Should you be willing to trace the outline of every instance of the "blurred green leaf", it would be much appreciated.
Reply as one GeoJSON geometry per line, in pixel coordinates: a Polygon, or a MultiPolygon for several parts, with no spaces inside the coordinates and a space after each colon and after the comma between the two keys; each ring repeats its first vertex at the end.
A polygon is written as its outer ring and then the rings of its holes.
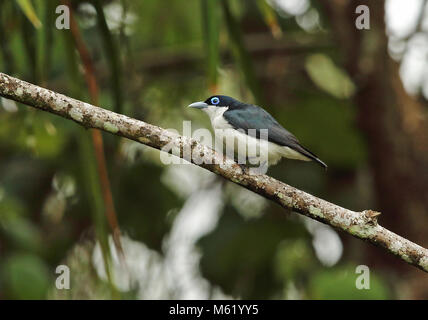
{"type": "Polygon", "coordinates": [[[257,0],[257,4],[262,15],[266,23],[270,29],[272,34],[275,38],[280,38],[282,35],[282,31],[278,22],[277,19],[275,11],[269,4],[266,0],[257,0]]]}
{"type": "Polygon", "coordinates": [[[307,57],[305,66],[308,73],[314,83],[322,89],[334,96],[340,98],[349,98],[355,93],[355,86],[347,74],[343,70],[336,66],[332,60],[328,56],[321,54],[314,54],[307,57]]]}
{"type": "Polygon", "coordinates": [[[36,61],[37,65],[37,75],[38,79],[42,85],[45,85],[48,78],[52,61],[51,61],[53,41],[53,28],[55,21],[55,9],[58,4],[53,1],[36,1],[36,10],[37,14],[44,22],[46,27],[38,29],[36,33],[37,39],[37,57],[36,61]]]}
{"type": "Polygon", "coordinates": [[[321,270],[312,277],[309,287],[311,298],[316,299],[338,299],[342,300],[353,299],[389,299],[390,297],[389,291],[383,280],[372,271],[370,271],[370,289],[357,289],[356,284],[356,278],[361,275],[355,273],[355,266],[344,266],[346,267],[341,267],[324,270],[321,270]]]}
{"type": "Polygon", "coordinates": [[[207,58],[208,82],[212,93],[216,92],[218,77],[219,51],[219,28],[218,3],[216,0],[202,0],[201,4],[202,12],[202,22],[204,34],[204,40],[207,58]]]}
{"type": "Polygon", "coordinates": [[[107,56],[107,61],[108,61],[110,70],[111,88],[113,92],[114,100],[114,111],[122,114],[122,90],[123,92],[121,77],[122,79],[121,67],[118,50],[119,48],[115,42],[113,36],[110,31],[108,27],[102,4],[100,0],[95,0],[93,3],[97,13],[97,21],[101,34],[103,40],[104,50],[107,56]]]}
{"type": "Polygon", "coordinates": [[[42,248],[42,236],[40,231],[37,226],[32,223],[31,221],[26,219],[19,216],[15,217],[2,222],[1,228],[5,234],[14,245],[15,248],[30,250],[35,252],[40,253],[42,248]]]}
{"type": "Polygon", "coordinates": [[[30,22],[32,23],[34,27],[38,29],[42,26],[42,24],[38,17],[32,4],[31,0],[16,0],[17,3],[30,22]]]}
{"type": "Polygon", "coordinates": [[[319,264],[314,260],[313,249],[310,242],[298,238],[296,239],[286,240],[281,242],[276,253],[276,259],[275,270],[279,278],[286,282],[290,280],[295,280],[299,274],[306,274],[312,270],[314,266],[319,266],[319,264]]]}
{"type": "Polygon", "coordinates": [[[0,226],[5,222],[20,216],[24,216],[26,213],[25,207],[20,199],[9,194],[8,193],[3,186],[0,186],[0,226]]]}
{"type": "Polygon", "coordinates": [[[44,299],[46,296],[50,280],[47,266],[38,256],[24,253],[16,253],[6,259],[3,265],[2,272],[6,286],[5,286],[10,293],[10,297],[17,299],[44,299]]]}

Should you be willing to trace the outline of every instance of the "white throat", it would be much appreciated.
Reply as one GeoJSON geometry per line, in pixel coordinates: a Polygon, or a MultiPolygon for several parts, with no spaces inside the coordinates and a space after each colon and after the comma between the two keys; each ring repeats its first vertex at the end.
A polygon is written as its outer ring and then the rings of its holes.
{"type": "Polygon", "coordinates": [[[215,129],[224,129],[229,128],[231,127],[224,118],[223,115],[228,109],[230,107],[221,107],[209,106],[203,109],[202,110],[206,113],[207,113],[211,121],[212,127],[215,129]]]}

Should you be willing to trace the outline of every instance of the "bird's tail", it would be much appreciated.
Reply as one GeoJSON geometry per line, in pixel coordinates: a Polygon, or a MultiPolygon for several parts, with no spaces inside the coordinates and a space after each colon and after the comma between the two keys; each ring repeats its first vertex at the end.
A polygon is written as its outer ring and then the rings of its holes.
{"type": "Polygon", "coordinates": [[[299,145],[294,146],[293,149],[294,149],[305,156],[306,157],[314,161],[321,166],[322,166],[326,171],[328,167],[326,163],[325,163],[320,159],[313,153],[311,151],[299,144],[299,145]]]}
{"type": "Polygon", "coordinates": [[[328,169],[328,168],[327,164],[323,162],[323,161],[318,158],[314,158],[316,159],[312,159],[326,170],[328,169]]]}

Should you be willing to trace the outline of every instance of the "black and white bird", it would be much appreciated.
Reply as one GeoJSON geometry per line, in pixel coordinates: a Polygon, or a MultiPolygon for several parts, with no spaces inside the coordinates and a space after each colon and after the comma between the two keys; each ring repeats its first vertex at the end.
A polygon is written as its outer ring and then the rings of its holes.
{"type": "Polygon", "coordinates": [[[227,135],[233,135],[233,138],[239,141],[245,141],[248,148],[252,147],[261,148],[260,153],[266,152],[269,166],[275,164],[282,158],[286,158],[307,161],[314,161],[326,169],[327,165],[313,153],[299,143],[298,139],[291,133],[284,128],[266,111],[262,108],[258,106],[241,102],[228,96],[219,95],[209,97],[207,100],[190,104],[189,107],[200,109],[207,113],[216,132],[221,131],[227,132],[227,135]],[[264,143],[260,143],[263,138],[263,129],[267,129],[267,141],[263,140],[264,143]],[[253,136],[256,131],[256,137],[253,136]]]}

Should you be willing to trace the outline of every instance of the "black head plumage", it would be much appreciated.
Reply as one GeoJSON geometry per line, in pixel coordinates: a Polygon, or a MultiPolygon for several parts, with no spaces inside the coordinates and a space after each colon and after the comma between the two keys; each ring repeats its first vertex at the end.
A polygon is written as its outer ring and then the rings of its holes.
{"type": "Polygon", "coordinates": [[[215,95],[210,97],[204,101],[207,104],[211,106],[222,107],[235,107],[240,106],[245,104],[229,96],[221,95],[215,95]]]}

